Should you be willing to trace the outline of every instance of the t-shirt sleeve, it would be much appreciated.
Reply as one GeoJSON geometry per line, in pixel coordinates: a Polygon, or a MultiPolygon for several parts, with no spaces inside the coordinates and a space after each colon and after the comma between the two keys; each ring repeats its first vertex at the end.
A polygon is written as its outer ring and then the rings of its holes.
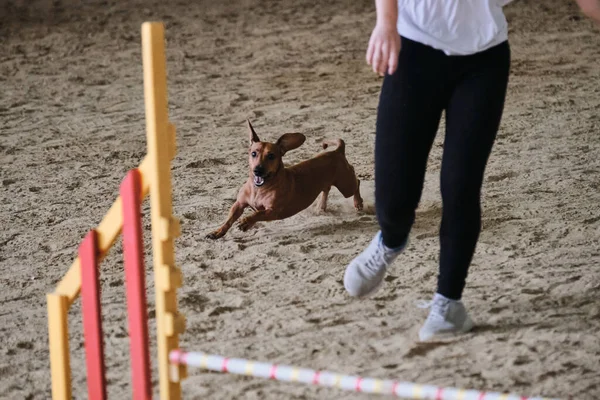
{"type": "Polygon", "coordinates": [[[514,0],[497,0],[500,6],[503,7],[507,5],[508,4],[514,0]]]}

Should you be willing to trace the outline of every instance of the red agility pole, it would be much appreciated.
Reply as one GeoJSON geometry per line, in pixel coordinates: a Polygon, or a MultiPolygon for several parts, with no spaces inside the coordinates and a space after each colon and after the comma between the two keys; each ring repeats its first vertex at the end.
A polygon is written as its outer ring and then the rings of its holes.
{"type": "Polygon", "coordinates": [[[147,311],[142,222],[141,215],[141,175],[137,169],[133,169],[127,175],[121,184],[120,193],[123,205],[123,244],[126,284],[129,327],[133,400],[151,400],[152,396],[149,348],[148,342],[147,311]]]}
{"type": "Polygon", "coordinates": [[[104,356],[100,294],[96,238],[96,230],[91,230],[84,239],[79,249],[79,257],[81,261],[81,281],[82,309],[88,385],[88,395],[90,400],[106,400],[106,389],[104,356]]]}

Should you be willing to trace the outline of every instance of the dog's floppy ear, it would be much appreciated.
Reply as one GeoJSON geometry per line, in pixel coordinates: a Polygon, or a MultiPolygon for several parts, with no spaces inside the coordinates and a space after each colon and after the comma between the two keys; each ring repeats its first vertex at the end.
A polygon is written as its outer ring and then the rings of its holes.
{"type": "Polygon", "coordinates": [[[301,146],[305,142],[306,138],[303,134],[299,133],[286,133],[279,138],[276,143],[280,148],[282,152],[282,155],[289,151],[297,148],[301,146]]]}
{"type": "Polygon", "coordinates": [[[260,140],[255,131],[249,119],[247,119],[247,123],[249,131],[249,140],[251,146],[254,143],[260,142],[260,140]]]}

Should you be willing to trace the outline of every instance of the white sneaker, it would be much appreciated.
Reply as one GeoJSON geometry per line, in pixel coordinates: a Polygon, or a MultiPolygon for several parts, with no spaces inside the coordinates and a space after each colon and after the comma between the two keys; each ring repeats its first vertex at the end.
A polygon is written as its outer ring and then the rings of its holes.
{"type": "Polygon", "coordinates": [[[468,314],[464,305],[461,301],[453,300],[447,298],[440,294],[436,293],[431,302],[418,306],[422,308],[431,308],[430,312],[427,319],[419,332],[419,340],[426,341],[435,336],[443,336],[464,333],[472,329],[474,324],[468,314]]]}
{"type": "Polygon", "coordinates": [[[346,269],[344,277],[344,284],[345,288],[350,295],[356,297],[365,297],[375,293],[381,286],[388,267],[402,252],[406,246],[406,243],[398,248],[394,249],[389,248],[383,244],[381,232],[379,231],[365,250],[350,262],[346,269]]]}

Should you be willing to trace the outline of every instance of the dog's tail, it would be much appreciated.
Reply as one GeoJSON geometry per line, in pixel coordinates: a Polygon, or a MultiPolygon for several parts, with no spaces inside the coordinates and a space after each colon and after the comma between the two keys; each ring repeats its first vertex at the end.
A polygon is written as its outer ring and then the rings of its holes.
{"type": "Polygon", "coordinates": [[[330,140],[324,140],[322,144],[323,149],[327,149],[330,146],[337,146],[337,148],[333,151],[338,151],[342,153],[343,154],[345,154],[345,142],[341,139],[332,139],[330,140]]]}

